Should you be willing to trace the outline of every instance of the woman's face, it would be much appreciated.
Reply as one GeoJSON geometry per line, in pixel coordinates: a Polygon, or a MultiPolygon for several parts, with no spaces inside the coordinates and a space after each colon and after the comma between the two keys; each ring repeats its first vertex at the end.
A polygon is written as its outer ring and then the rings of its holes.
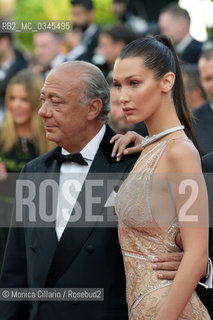
{"type": "Polygon", "coordinates": [[[130,57],[122,60],[118,58],[115,63],[114,70],[114,85],[117,89],[117,91],[122,108],[125,114],[128,121],[132,123],[137,123],[149,119],[158,109],[161,103],[162,98],[161,81],[155,79],[154,75],[154,71],[149,69],[143,64],[143,60],[139,57],[130,57]]]}
{"type": "Polygon", "coordinates": [[[30,123],[32,115],[32,108],[25,88],[24,85],[20,84],[13,84],[11,88],[8,101],[8,109],[11,113],[15,124],[18,125],[25,125],[30,123]]]}

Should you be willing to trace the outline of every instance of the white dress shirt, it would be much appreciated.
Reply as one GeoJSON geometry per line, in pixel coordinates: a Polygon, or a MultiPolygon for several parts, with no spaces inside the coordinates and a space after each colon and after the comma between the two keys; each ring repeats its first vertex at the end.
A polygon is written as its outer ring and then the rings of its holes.
{"type": "Polygon", "coordinates": [[[64,62],[65,60],[65,55],[61,53],[59,54],[52,60],[50,64],[51,66],[51,68],[53,68],[58,65],[64,62]]]}
{"type": "Polygon", "coordinates": [[[10,59],[12,60],[8,60],[1,65],[0,68],[0,81],[4,80],[7,75],[8,69],[13,65],[14,61],[14,59],[10,59]]]}
{"type": "Polygon", "coordinates": [[[188,46],[192,41],[193,39],[191,35],[189,34],[187,34],[178,45],[175,46],[175,49],[178,54],[182,54],[188,46]]]}
{"type": "MultiPolygon", "coordinates": [[[[81,150],[81,154],[88,164],[88,165],[83,166],[79,164],[71,162],[67,163],[62,163],[60,170],[59,186],[57,206],[56,221],[56,232],[59,242],[61,237],[75,205],[76,201],[93,161],[106,130],[106,125],[103,125],[102,127],[95,137],[81,150]]],[[[62,154],[69,154],[69,152],[62,148],[62,154]]]]}
{"type": "Polygon", "coordinates": [[[68,61],[72,61],[77,59],[82,55],[85,53],[86,53],[87,48],[86,47],[84,44],[79,44],[78,46],[69,51],[67,55],[66,56],[66,60],[68,61]]]}

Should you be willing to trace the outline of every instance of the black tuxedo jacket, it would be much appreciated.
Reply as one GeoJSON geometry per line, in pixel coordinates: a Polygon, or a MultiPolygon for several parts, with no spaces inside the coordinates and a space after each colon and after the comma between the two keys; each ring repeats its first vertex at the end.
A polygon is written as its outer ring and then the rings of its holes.
{"type": "Polygon", "coordinates": [[[211,152],[207,154],[202,157],[202,166],[203,172],[213,173],[213,152],[211,152]]]}
{"type": "MultiPolygon", "coordinates": [[[[212,198],[213,192],[213,152],[211,152],[202,157],[202,166],[204,174],[208,192],[209,204],[209,223],[210,227],[209,236],[209,255],[212,261],[213,261],[213,196],[212,198]]],[[[212,316],[213,314],[213,305],[212,307],[212,316]]],[[[212,296],[213,294],[213,288],[212,290],[212,296]]]]}
{"type": "Polygon", "coordinates": [[[181,55],[181,59],[185,62],[192,63],[198,63],[199,58],[201,53],[202,47],[202,43],[194,39],[193,39],[185,49],[184,51],[181,55]]]}
{"type": "MultiPolygon", "coordinates": [[[[204,174],[208,192],[209,204],[209,226],[210,224],[209,233],[209,256],[213,262],[213,196],[212,198],[213,190],[213,152],[211,152],[202,157],[202,167],[204,174]]],[[[204,290],[201,286],[198,286],[197,290],[200,298],[208,310],[209,313],[211,317],[212,320],[213,318],[213,303],[212,305],[213,297],[213,289],[204,290]]]]}
{"type": "Polygon", "coordinates": [[[194,126],[196,137],[198,141],[201,154],[203,155],[213,151],[213,112],[210,107],[209,103],[205,104],[194,111],[195,120],[194,121],[194,126]]]}
{"type": "MultiPolygon", "coordinates": [[[[47,287],[60,288],[104,288],[104,301],[69,301],[57,302],[53,301],[11,302],[0,302],[0,320],[29,320],[44,320],[49,319],[53,320],[82,319],[105,320],[128,320],[125,292],[125,277],[121,253],[117,233],[117,228],[97,227],[97,224],[87,227],[66,228],[59,242],[58,242],[55,231],[55,223],[52,223],[52,227],[45,228],[39,227],[11,228],[9,234],[0,282],[0,287],[18,288],[25,287],[34,288],[38,287],[43,288],[47,287]]],[[[112,146],[108,143],[114,132],[108,127],[90,169],[90,173],[104,173],[111,172],[113,176],[118,172],[127,172],[131,170],[138,156],[125,157],[121,163],[117,163],[111,156],[112,146]]],[[[57,161],[49,157],[54,150],[26,164],[22,173],[38,184],[40,175],[59,173],[60,169],[57,161]]],[[[104,205],[108,196],[104,195],[101,203],[96,205],[95,213],[104,215],[106,209],[104,205]]],[[[83,206],[85,199],[80,193],[77,201],[83,206]]],[[[39,210],[36,206],[36,216],[39,210]]]]}
{"type": "Polygon", "coordinates": [[[95,50],[98,45],[99,33],[100,35],[100,30],[99,26],[96,25],[97,29],[94,34],[86,39],[87,49],[87,55],[90,63],[91,60],[92,62],[92,58],[94,54],[95,50]]]}

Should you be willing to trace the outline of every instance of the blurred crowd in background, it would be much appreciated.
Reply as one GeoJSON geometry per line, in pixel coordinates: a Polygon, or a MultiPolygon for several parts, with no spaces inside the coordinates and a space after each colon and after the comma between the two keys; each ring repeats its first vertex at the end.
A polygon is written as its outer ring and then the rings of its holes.
{"type": "MultiPolygon", "coordinates": [[[[210,34],[204,43],[194,39],[190,33],[190,14],[176,2],[166,1],[113,0],[112,9],[117,21],[114,25],[108,24],[104,27],[100,27],[95,21],[95,7],[92,0],[70,0],[72,30],[66,33],[58,33],[52,30],[35,33],[33,37],[34,52],[30,53],[19,49],[14,43],[14,34],[0,32],[0,181],[6,181],[8,172],[19,172],[26,162],[51,149],[54,145],[46,140],[45,134],[42,122],[38,115],[38,110],[40,106],[40,90],[46,77],[52,68],[65,61],[82,60],[90,62],[98,66],[104,74],[111,88],[111,109],[109,123],[116,133],[124,133],[129,130],[134,130],[143,135],[147,135],[145,124],[141,123],[134,126],[128,123],[123,113],[113,85],[113,66],[117,56],[124,46],[135,39],[149,35],[164,34],[170,37],[173,43],[181,61],[188,105],[194,114],[194,127],[197,138],[200,144],[200,153],[203,155],[213,150],[213,41],[210,34]]],[[[4,247],[7,231],[0,233],[0,244],[4,247]]],[[[7,202],[6,197],[2,200],[0,194],[0,201],[7,202]]],[[[9,198],[8,206],[12,205],[9,198]]]]}

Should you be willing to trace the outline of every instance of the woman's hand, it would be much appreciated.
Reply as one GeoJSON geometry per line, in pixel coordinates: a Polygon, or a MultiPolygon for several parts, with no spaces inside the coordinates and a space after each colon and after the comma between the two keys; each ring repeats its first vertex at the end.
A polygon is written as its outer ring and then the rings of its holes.
{"type": "Polygon", "coordinates": [[[116,155],[116,161],[120,161],[122,157],[122,155],[124,155],[136,153],[140,153],[142,150],[142,148],[141,143],[144,138],[140,135],[133,131],[128,131],[125,135],[117,134],[111,138],[110,143],[114,143],[113,149],[112,152],[112,157],[115,157],[116,155]],[[133,146],[126,148],[130,143],[134,145],[133,146]]]}

